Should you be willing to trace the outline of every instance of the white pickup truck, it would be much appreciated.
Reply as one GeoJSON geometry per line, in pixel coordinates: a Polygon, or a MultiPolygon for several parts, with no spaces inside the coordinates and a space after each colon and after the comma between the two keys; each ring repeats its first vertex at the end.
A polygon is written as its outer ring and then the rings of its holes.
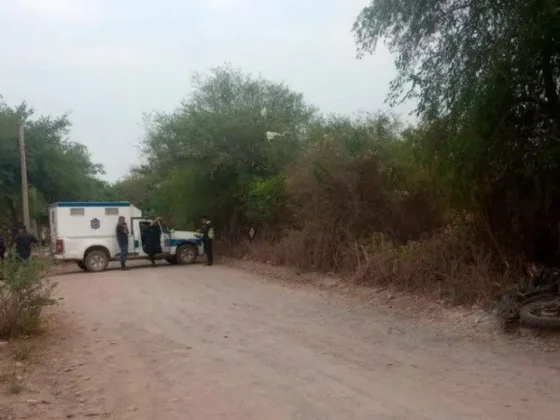
{"type": "MultiPolygon", "coordinates": [[[[129,228],[129,246],[128,259],[147,259],[148,255],[145,251],[143,241],[144,233],[152,220],[143,217],[140,210],[128,202],[60,202],[49,206],[49,215],[51,238],[51,250],[56,259],[66,261],[75,261],[79,267],[87,271],[96,272],[105,271],[110,260],[118,260],[120,255],[116,234],[116,227],[119,216],[123,216],[129,228]]],[[[194,232],[170,230],[164,223],[159,222],[161,231],[161,245],[162,253],[156,257],[162,258],[172,264],[187,264],[194,263],[198,257],[204,253],[200,234],[194,232]]]]}

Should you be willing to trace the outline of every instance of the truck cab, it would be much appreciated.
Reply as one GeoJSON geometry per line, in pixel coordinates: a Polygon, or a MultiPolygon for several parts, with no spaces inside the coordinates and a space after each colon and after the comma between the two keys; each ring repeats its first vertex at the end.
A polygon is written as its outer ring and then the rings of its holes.
{"type": "Polygon", "coordinates": [[[75,261],[79,267],[87,271],[98,272],[106,269],[110,261],[119,260],[120,252],[116,236],[116,227],[119,217],[124,217],[129,229],[129,239],[128,260],[149,259],[145,242],[147,229],[153,224],[157,225],[159,229],[160,248],[156,255],[156,259],[164,259],[171,264],[187,264],[194,263],[198,257],[204,253],[201,237],[198,233],[187,231],[177,231],[169,228],[164,222],[143,217],[140,210],[128,202],[61,202],[50,205],[49,214],[51,237],[51,250],[55,258],[62,261],[75,261]]]}
{"type": "Polygon", "coordinates": [[[169,228],[165,223],[160,220],[155,221],[147,218],[132,218],[132,224],[131,235],[134,242],[134,248],[133,252],[136,257],[143,258],[148,258],[148,253],[145,245],[145,234],[152,224],[158,224],[160,235],[160,248],[161,252],[159,255],[171,264],[185,264],[194,263],[199,255],[202,255],[204,251],[201,239],[198,233],[186,231],[178,231],[169,228]]]}

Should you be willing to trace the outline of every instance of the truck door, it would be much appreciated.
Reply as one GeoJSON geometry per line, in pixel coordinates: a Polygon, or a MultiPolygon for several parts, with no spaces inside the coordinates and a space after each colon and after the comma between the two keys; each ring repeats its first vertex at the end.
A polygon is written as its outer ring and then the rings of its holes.
{"type": "Polygon", "coordinates": [[[134,244],[134,252],[140,255],[145,255],[144,247],[145,235],[147,230],[152,222],[151,220],[139,218],[132,218],[132,233],[134,244]]]}
{"type": "Polygon", "coordinates": [[[170,231],[166,225],[160,220],[158,221],[161,231],[161,245],[162,253],[165,254],[170,254],[171,252],[171,236],[170,231]]]}

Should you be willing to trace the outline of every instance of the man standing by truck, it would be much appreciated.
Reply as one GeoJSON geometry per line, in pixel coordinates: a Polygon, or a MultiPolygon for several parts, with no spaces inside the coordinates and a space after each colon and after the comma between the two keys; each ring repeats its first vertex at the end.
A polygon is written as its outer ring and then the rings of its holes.
{"type": "Polygon", "coordinates": [[[121,269],[126,269],[126,263],[128,251],[129,232],[127,224],[124,216],[119,216],[118,223],[116,227],[116,234],[119,247],[120,251],[120,259],[121,269]]]}
{"type": "Polygon", "coordinates": [[[145,236],[145,250],[148,255],[153,267],[156,266],[156,262],[155,258],[157,254],[162,254],[161,241],[161,233],[160,222],[161,220],[158,216],[150,225],[147,230],[145,236]]]}
{"type": "Polygon", "coordinates": [[[213,226],[210,220],[205,216],[201,217],[202,228],[201,230],[204,249],[204,252],[207,258],[207,265],[212,267],[213,263],[213,240],[215,235],[213,226]]]}

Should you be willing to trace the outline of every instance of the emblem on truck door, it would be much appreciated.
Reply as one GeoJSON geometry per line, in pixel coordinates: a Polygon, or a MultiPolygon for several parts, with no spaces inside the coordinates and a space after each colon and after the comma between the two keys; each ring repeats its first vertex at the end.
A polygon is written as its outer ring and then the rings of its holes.
{"type": "Polygon", "coordinates": [[[100,227],[100,220],[96,218],[95,218],[91,220],[90,223],[92,229],[99,229],[100,227]]]}

